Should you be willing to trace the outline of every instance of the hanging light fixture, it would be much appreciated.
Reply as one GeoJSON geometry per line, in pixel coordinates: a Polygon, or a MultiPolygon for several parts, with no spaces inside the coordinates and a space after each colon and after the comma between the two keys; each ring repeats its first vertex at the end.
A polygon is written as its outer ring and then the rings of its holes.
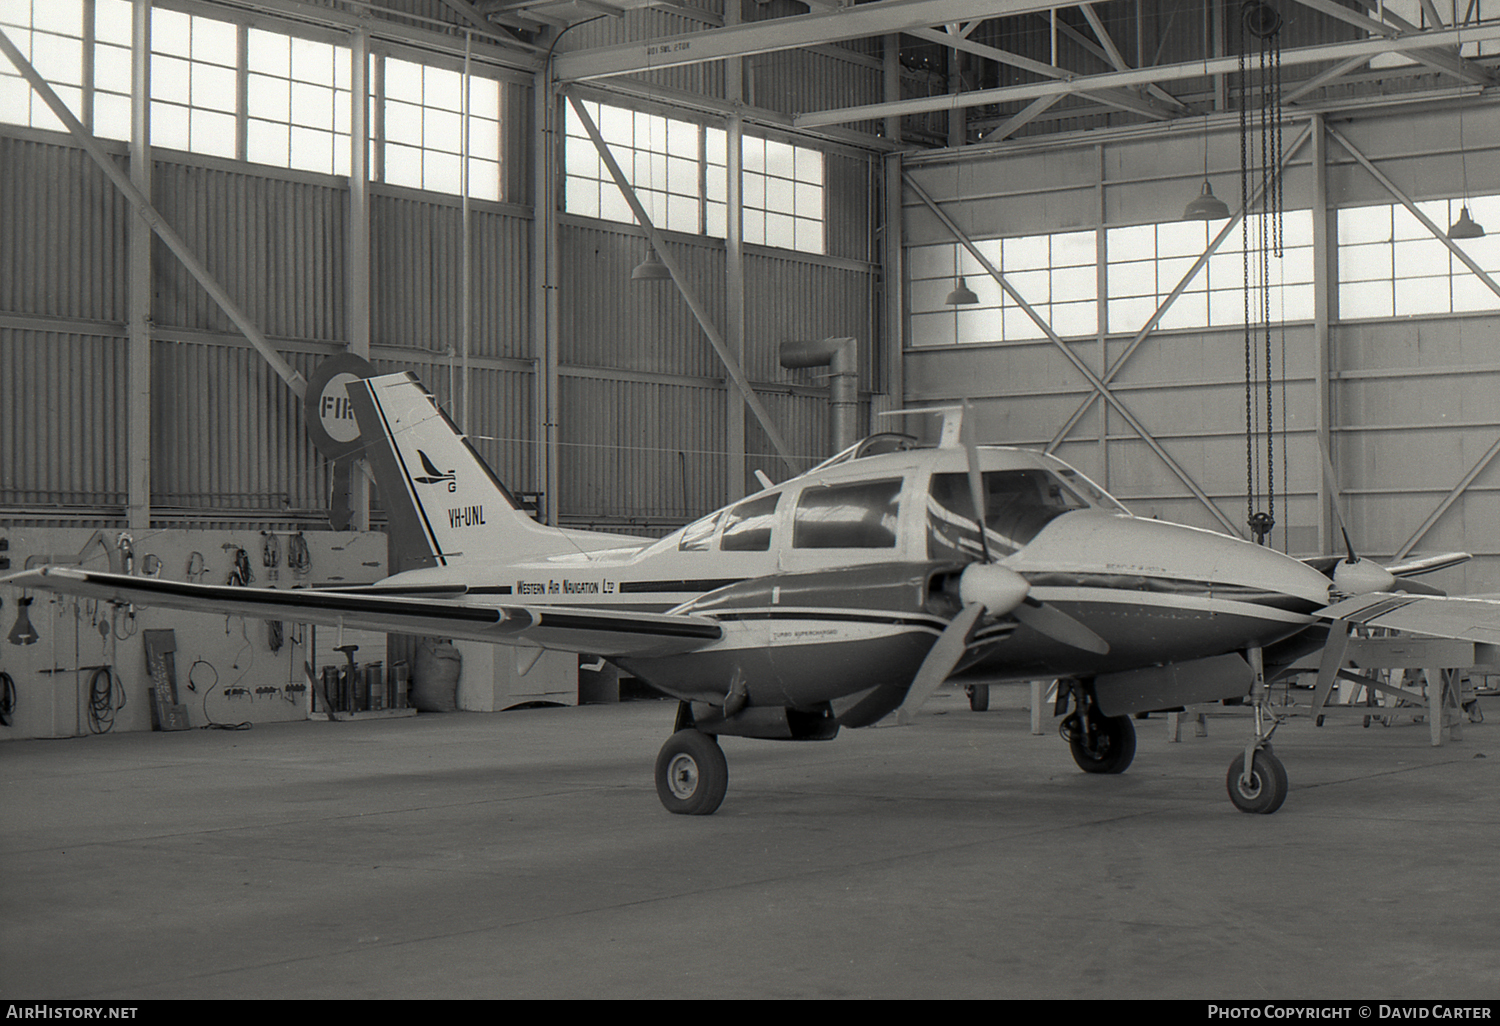
{"type": "Polygon", "coordinates": [[[1213,193],[1208,179],[1205,177],[1200,195],[1191,201],[1184,210],[1183,220],[1201,220],[1206,221],[1224,219],[1231,215],[1226,203],[1216,197],[1213,193]]]}
{"type": "Polygon", "coordinates": [[[1485,229],[1472,219],[1467,204],[1468,195],[1467,182],[1466,156],[1463,127],[1463,113],[1461,105],[1458,112],[1459,138],[1464,199],[1459,219],[1452,224],[1447,233],[1449,240],[1464,240],[1485,237],[1485,229]]]}
{"type": "MultiPolygon", "coordinates": [[[[1208,159],[1209,119],[1206,112],[1204,118],[1203,161],[1204,178],[1200,195],[1188,203],[1182,216],[1182,220],[1197,220],[1208,221],[1228,218],[1230,214],[1228,206],[1214,195],[1208,177],[1208,159]]],[[[1205,71],[1207,63],[1207,51],[1205,42],[1205,71]]]]}
{"type": "Polygon", "coordinates": [[[959,276],[957,280],[957,285],[955,289],[949,292],[944,301],[946,305],[974,305],[979,302],[978,297],[972,290],[967,287],[964,276],[959,276]]]}
{"type": "Polygon", "coordinates": [[[648,250],[646,258],[633,269],[631,276],[633,281],[646,281],[671,280],[671,274],[669,270],[656,254],[653,248],[648,241],[648,250]]]}
{"type": "Polygon", "coordinates": [[[1484,228],[1471,218],[1468,207],[1463,205],[1459,219],[1453,223],[1447,234],[1450,239],[1459,240],[1482,238],[1486,234],[1484,228]]]}

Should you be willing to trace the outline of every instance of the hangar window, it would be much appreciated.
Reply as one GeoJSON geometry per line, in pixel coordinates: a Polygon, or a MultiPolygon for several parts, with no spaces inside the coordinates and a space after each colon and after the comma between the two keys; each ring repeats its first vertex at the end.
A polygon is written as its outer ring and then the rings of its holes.
{"type": "MultiPolygon", "coordinates": [[[[906,254],[910,277],[911,334],[912,344],[932,344],[1046,339],[1047,335],[1027,311],[998,285],[968,249],[953,243],[909,248],[906,254]],[[979,298],[978,304],[954,307],[945,303],[958,275],[979,298]]],[[[1062,338],[1094,335],[1097,330],[1097,257],[1094,231],[1086,231],[979,241],[976,246],[1041,320],[1062,338]]]]}
{"type": "Polygon", "coordinates": [[[902,479],[896,478],[828,485],[812,485],[805,488],[799,498],[794,516],[793,547],[801,549],[856,548],[894,548],[897,543],[897,530],[902,479]]]}
{"type": "Polygon", "coordinates": [[[131,128],[130,116],[132,16],[130,0],[95,0],[95,32],[92,131],[100,137],[129,141],[131,128]]]}
{"type": "Polygon", "coordinates": [[[232,158],[237,154],[237,105],[238,27],[232,23],[153,7],[151,27],[150,112],[152,145],[232,158]]]}
{"type": "MultiPolygon", "coordinates": [[[[80,3],[65,4],[50,0],[7,0],[0,8],[0,22],[9,38],[49,83],[71,112],[87,124],[84,114],[84,10],[80,3]]],[[[12,123],[59,131],[67,130],[8,60],[0,60],[0,119],[12,123]]]]}
{"type": "MultiPolygon", "coordinates": [[[[463,145],[463,75],[458,71],[386,57],[383,63],[384,85],[384,182],[453,194],[462,193],[463,145]]],[[[469,195],[475,199],[500,200],[500,82],[471,74],[469,81],[469,195]]]]}
{"type": "MultiPolygon", "coordinates": [[[[722,238],[726,234],[728,213],[727,132],[691,122],[587,101],[583,104],[656,228],[722,238]]],[[[747,134],[742,139],[743,234],[745,242],[818,253],[825,253],[824,160],[820,151],[747,134]]],[[[566,111],[565,170],[565,208],[569,213],[634,224],[634,215],[570,104],[566,111]]]]}
{"type": "Polygon", "coordinates": [[[247,158],[255,162],[332,174],[348,174],[350,162],[351,51],[347,48],[252,28],[248,31],[247,158]]]}
{"type": "MultiPolygon", "coordinates": [[[[1373,318],[1500,309],[1500,298],[1401,204],[1345,208],[1338,212],[1338,299],[1340,319],[1373,318]]],[[[1483,238],[1458,241],[1457,245],[1493,279],[1500,275],[1500,236],[1492,232],[1483,238]]],[[[1415,206],[1443,229],[1459,219],[1463,199],[1418,202],[1415,206]]],[[[1467,202],[1472,219],[1484,226],[1500,224],[1500,196],[1471,197],[1467,202]]]]}
{"type": "MultiPolygon", "coordinates": [[[[742,137],[743,238],[745,242],[824,254],[824,154],[814,149],[747,134],[742,137]]],[[[722,200],[727,178],[727,134],[723,129],[705,129],[707,172],[710,196],[707,234],[724,237],[727,206],[722,200]]]]}
{"type": "MultiPolygon", "coordinates": [[[[1271,248],[1268,263],[1271,319],[1306,320],[1313,316],[1312,222],[1309,210],[1285,211],[1281,225],[1279,257],[1273,249],[1277,239],[1268,223],[1257,217],[1238,224],[1157,322],[1162,329],[1214,327],[1245,324],[1246,239],[1250,247],[1248,263],[1251,282],[1259,287],[1259,249],[1271,248]]],[[[1107,316],[1109,333],[1135,332],[1142,329],[1198,261],[1222,226],[1207,222],[1179,221],[1107,229],[1107,316]]],[[[1261,309],[1251,309],[1251,322],[1260,320],[1261,309]]]]}
{"type": "MultiPolygon", "coordinates": [[[[698,124],[591,102],[583,104],[653,223],[657,228],[696,234],[702,232],[701,190],[701,131],[698,124]]],[[[630,208],[591,141],[582,122],[569,104],[566,109],[565,177],[565,209],[570,213],[627,223],[636,221],[630,208]]]]}
{"type": "Polygon", "coordinates": [[[748,500],[734,507],[725,515],[719,548],[723,551],[768,551],[777,503],[780,497],[780,493],[748,500]]]}

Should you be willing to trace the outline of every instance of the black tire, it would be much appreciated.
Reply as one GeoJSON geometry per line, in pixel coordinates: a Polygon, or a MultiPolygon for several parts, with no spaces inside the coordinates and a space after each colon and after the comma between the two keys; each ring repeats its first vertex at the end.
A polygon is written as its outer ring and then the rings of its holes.
{"type": "Polygon", "coordinates": [[[1136,732],[1129,715],[1098,719],[1092,746],[1087,737],[1079,735],[1070,739],[1070,750],[1075,761],[1082,770],[1089,773],[1112,774],[1122,773],[1132,763],[1136,750],[1136,732]]]}
{"type": "Polygon", "coordinates": [[[971,710],[975,712],[986,712],[989,707],[989,685],[970,685],[965,688],[971,710]]]}
{"type": "Polygon", "coordinates": [[[656,787],[662,804],[671,813],[689,815],[708,815],[714,813],[720,805],[727,791],[728,775],[727,761],[715,738],[695,729],[682,729],[673,734],[660,750],[655,766],[656,787]]]}
{"type": "Polygon", "coordinates": [[[1255,751],[1248,784],[1242,780],[1245,759],[1242,752],[1231,764],[1225,781],[1230,799],[1241,812],[1270,815],[1282,806],[1288,792],[1288,779],[1284,766],[1274,754],[1263,749],[1255,751]]]}

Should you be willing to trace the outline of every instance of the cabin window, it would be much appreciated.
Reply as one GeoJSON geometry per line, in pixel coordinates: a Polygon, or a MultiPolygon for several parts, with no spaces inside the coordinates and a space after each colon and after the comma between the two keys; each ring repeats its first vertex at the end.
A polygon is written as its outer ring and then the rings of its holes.
{"type": "Polygon", "coordinates": [[[721,551],[768,551],[776,506],[781,496],[777,494],[755,498],[739,504],[725,514],[720,544],[721,551]]]}
{"type": "MultiPolygon", "coordinates": [[[[985,498],[987,538],[992,556],[1014,553],[1030,542],[1050,520],[1072,510],[1089,508],[1089,503],[1058,477],[1043,469],[985,471],[982,476],[985,498]]],[[[933,475],[928,506],[928,539],[929,559],[976,558],[981,553],[968,477],[962,472],[933,475]]]]}
{"type": "Polygon", "coordinates": [[[679,551],[709,551],[713,533],[720,516],[720,512],[716,512],[690,524],[683,529],[678,546],[679,551]]]}
{"type": "Polygon", "coordinates": [[[794,517],[793,547],[803,549],[856,548],[896,548],[901,478],[896,478],[822,486],[809,486],[801,493],[794,517]]]}

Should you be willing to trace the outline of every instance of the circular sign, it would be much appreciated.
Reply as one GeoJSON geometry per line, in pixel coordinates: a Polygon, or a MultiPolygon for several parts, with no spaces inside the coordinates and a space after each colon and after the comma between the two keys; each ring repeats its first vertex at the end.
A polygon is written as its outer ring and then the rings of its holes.
{"type": "Polygon", "coordinates": [[[320,452],[332,459],[348,456],[361,448],[360,428],[353,405],[346,390],[347,385],[356,380],[373,376],[376,370],[363,358],[345,352],[330,358],[317,367],[309,380],[304,401],[309,436],[320,452]]]}

